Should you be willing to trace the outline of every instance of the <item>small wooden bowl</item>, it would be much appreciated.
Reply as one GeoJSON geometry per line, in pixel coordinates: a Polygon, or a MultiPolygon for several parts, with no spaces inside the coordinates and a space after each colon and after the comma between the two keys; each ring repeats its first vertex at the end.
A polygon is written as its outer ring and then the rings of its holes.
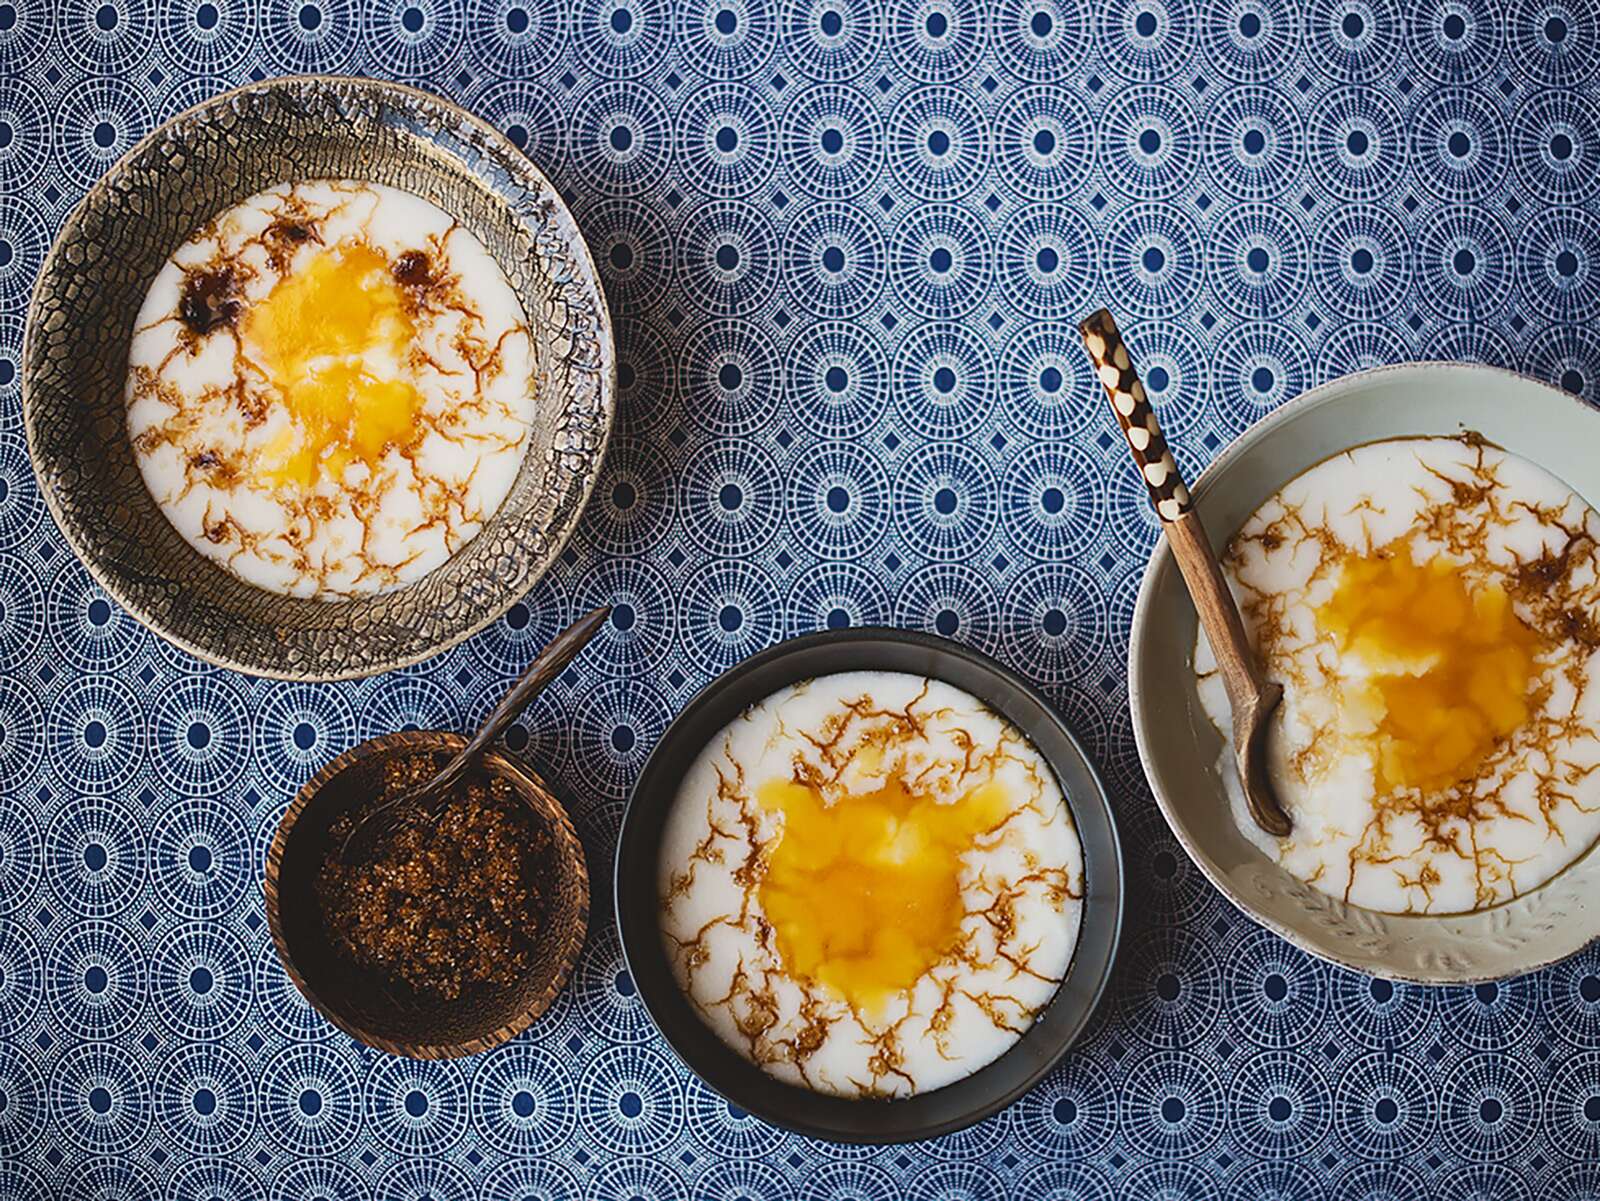
{"type": "Polygon", "coordinates": [[[385,762],[401,755],[434,751],[440,766],[466,742],[459,734],[430,731],[402,731],[373,738],[335,758],[305,784],[283,816],[267,856],[264,883],[266,913],[276,948],[290,978],[319,1013],[361,1042],[389,1053],[422,1059],[451,1058],[480,1053],[525,1031],[556,1000],[584,944],[589,910],[589,880],[582,848],[568,815],[538,777],[509,757],[491,750],[484,755],[481,769],[505,780],[546,825],[555,840],[557,877],[542,884],[542,922],[531,970],[513,986],[476,990],[456,1001],[407,1006],[396,1002],[378,979],[335,950],[325,938],[314,881],[330,849],[329,828],[344,812],[374,795],[385,762]]]}

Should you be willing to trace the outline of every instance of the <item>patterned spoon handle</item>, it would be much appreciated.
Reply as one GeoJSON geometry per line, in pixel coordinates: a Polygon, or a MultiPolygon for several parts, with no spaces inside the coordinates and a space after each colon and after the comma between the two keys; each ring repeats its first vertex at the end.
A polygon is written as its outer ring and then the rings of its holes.
{"type": "Polygon", "coordinates": [[[1165,522],[1175,521],[1191,508],[1190,493],[1182,479],[1154,411],[1111,314],[1103,307],[1079,324],[1088,353],[1109,398],[1158,515],[1165,522]]]}

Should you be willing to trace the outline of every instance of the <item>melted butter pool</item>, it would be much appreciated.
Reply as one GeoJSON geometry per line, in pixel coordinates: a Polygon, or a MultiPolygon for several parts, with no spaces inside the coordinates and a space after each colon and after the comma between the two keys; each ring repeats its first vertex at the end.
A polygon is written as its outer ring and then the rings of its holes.
{"type": "Polygon", "coordinates": [[[962,858],[1004,821],[1014,807],[1003,786],[992,780],[948,802],[908,788],[898,777],[872,792],[830,802],[815,785],[774,779],[757,790],[762,807],[783,816],[783,830],[770,852],[759,894],[762,908],[774,928],[784,964],[792,974],[822,983],[855,1007],[879,1012],[890,996],[913,987],[918,979],[957,950],[966,911],[961,895],[962,858]]]}

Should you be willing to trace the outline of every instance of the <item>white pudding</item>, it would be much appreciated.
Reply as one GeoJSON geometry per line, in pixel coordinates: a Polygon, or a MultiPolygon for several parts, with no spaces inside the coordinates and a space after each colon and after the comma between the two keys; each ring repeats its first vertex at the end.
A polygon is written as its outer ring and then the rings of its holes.
{"type": "Polygon", "coordinates": [[[1084,877],[1080,844],[1059,784],[1034,746],[975,697],[942,682],[898,673],[856,672],[823,677],[783,689],[753,706],[711,740],[679,787],[658,859],[662,936],[678,982],[710,1027],[732,1048],[780,1080],[845,1097],[897,1097],[939,1088],[992,1062],[1021,1037],[1057,991],[1077,942],[1084,877]]]}
{"type": "Polygon", "coordinates": [[[391,590],[420,579],[471,539],[500,506],[518,476],[532,426],[538,349],[511,284],[480,241],[441,210],[419,197],[372,183],[324,180],[274,186],[217,215],[176,250],[152,283],[135,325],[126,393],[128,431],[144,480],[169,521],[195,549],[255,586],[295,596],[340,599],[391,590]]]}
{"type": "MultiPolygon", "coordinates": [[[[1584,854],[1600,832],[1600,626],[1600,517],[1566,485],[1539,467],[1469,434],[1456,438],[1399,439],[1366,445],[1316,465],[1264,502],[1229,543],[1224,566],[1268,675],[1286,689],[1268,744],[1271,779],[1294,825],[1289,838],[1272,839],[1249,822],[1232,755],[1225,749],[1219,763],[1241,831],[1288,871],[1347,903],[1385,912],[1442,914],[1482,909],[1528,893],[1584,854]]],[[[1230,726],[1229,706],[1204,636],[1194,647],[1201,703],[1220,732],[1230,726]]]]}

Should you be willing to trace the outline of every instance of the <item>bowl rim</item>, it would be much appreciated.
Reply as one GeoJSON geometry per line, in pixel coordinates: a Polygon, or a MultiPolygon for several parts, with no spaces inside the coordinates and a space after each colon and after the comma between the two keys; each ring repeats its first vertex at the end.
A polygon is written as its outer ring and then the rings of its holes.
{"type": "Polygon", "coordinates": [[[292,86],[372,88],[438,107],[522,161],[543,195],[550,197],[571,223],[575,235],[566,249],[581,261],[583,278],[595,288],[597,321],[603,357],[600,392],[606,418],[593,458],[595,468],[584,482],[567,528],[552,539],[544,565],[530,572],[522,590],[530,589],[548,572],[572,538],[597,484],[616,425],[618,357],[615,342],[615,325],[603,281],[586,238],[549,177],[502,132],[458,102],[410,84],[364,76],[335,73],[313,73],[302,75],[280,75],[224,89],[176,112],[155,126],[115,160],[72,206],[51,243],[29,290],[20,355],[19,400],[30,465],[50,517],[75,557],[103,589],[145,629],[206,663],[260,678],[290,681],[331,682],[361,679],[411,665],[443,653],[490,626],[521,598],[519,593],[485,609],[473,623],[414,653],[329,671],[287,669],[230,658],[176,634],[130,598],[94,557],[84,554],[53,489],[45,486],[34,423],[29,416],[35,385],[31,370],[41,288],[92,202],[106,192],[127,164],[159,142],[172,128],[214,106],[224,106],[241,96],[270,92],[292,86]]]}
{"type": "MultiPolygon", "coordinates": [[[[1164,531],[1150,551],[1134,606],[1126,665],[1131,723],[1141,767],[1163,818],[1189,859],[1238,911],[1306,953],[1343,969],[1370,976],[1373,964],[1344,957],[1304,936],[1299,928],[1261,911],[1199,848],[1178,816],[1156,765],[1153,745],[1156,736],[1144,714],[1146,695],[1138,669],[1158,572],[1173,556],[1164,531]]],[[[1600,412],[1576,396],[1538,378],[1492,364],[1434,360],[1379,365],[1318,384],[1254,421],[1229,442],[1193,481],[1190,491],[1199,510],[1209,492],[1246,452],[1282,428],[1290,426],[1312,410],[1332,404],[1386,376],[1450,374],[1485,376],[1540,388],[1550,404],[1562,403],[1592,419],[1600,420],[1600,412]]],[[[1383,966],[1383,978],[1428,987],[1490,983],[1534,972],[1564,960],[1578,951],[1564,951],[1521,963],[1509,974],[1413,970],[1383,966]]],[[[1461,914],[1383,914],[1384,921],[1423,923],[1459,918],[1461,914]]],[[[1586,945],[1600,942],[1599,932],[1586,945]]],[[[1347,449],[1368,443],[1353,441],[1347,449]]]]}
{"type": "MultiPolygon", "coordinates": [[[[883,625],[817,631],[783,640],[730,667],[700,689],[660,736],[630,792],[613,863],[613,901],[622,952],[639,996],[659,1034],[678,1057],[710,1090],[775,1126],[815,1138],[862,1145],[891,1145],[933,1138],[963,1129],[1007,1108],[1040,1082],[1081,1039],[1104,1002],[1114,972],[1126,911],[1125,864],[1114,810],[1100,771],[1060,709],[1034,684],[979,649],[932,634],[883,625]],[[792,1085],[760,1071],[721,1042],[686,1001],[665,964],[665,985],[656,988],[660,970],[638,971],[648,947],[659,947],[659,930],[653,922],[642,929],[630,920],[624,891],[647,884],[655,896],[655,873],[643,881],[624,872],[628,854],[649,854],[653,866],[659,844],[635,851],[643,806],[669,809],[674,791],[658,792],[653,802],[643,795],[669,754],[706,711],[723,702],[723,693],[757,670],[824,648],[851,644],[904,646],[959,659],[1005,688],[1015,689],[1064,740],[1067,755],[1045,758],[1059,777],[1067,767],[1090,784],[1087,795],[1061,784],[1076,825],[1080,809],[1104,820],[1107,843],[1093,871],[1114,886],[1094,911],[1087,905],[1067,972],[1038,1021],[1042,1022],[1078,970],[1100,973],[1053,1045],[1015,1085],[947,1116],[901,1130],[864,1129],[827,1125],[790,1112],[785,1097],[859,1113],[882,1107],[914,1105],[974,1081],[1025,1045],[1026,1033],[997,1058],[950,1084],[908,1097],[885,1100],[840,1097],[792,1085]],[[676,1016],[661,1024],[661,1002],[669,996],[683,1002],[688,1020],[698,1024],[726,1057],[721,1065],[748,1068],[755,1076],[733,1088],[715,1064],[708,1071],[700,1056],[688,1053],[668,1029],[681,1024],[676,1016]],[[1100,965],[1083,965],[1084,930],[1091,919],[1104,927],[1105,950],[1100,965]]],[[[865,665],[844,670],[906,670],[865,665]]],[[[939,679],[936,668],[924,674],[939,679]]],[[[978,697],[988,707],[997,702],[978,697]]]]}
{"type": "Polygon", "coordinates": [[[508,1041],[526,1030],[555,1004],[571,976],[587,939],[591,906],[590,880],[584,848],[566,808],[540,776],[514,754],[491,747],[483,753],[481,764],[515,780],[520,791],[539,793],[548,804],[541,816],[548,822],[573,873],[574,884],[580,893],[575,920],[563,929],[557,969],[546,987],[508,1020],[483,1037],[454,1043],[415,1043],[396,1040],[358,1027],[330,1007],[303,975],[288,944],[280,912],[280,872],[287,843],[299,821],[329,780],[360,760],[401,748],[456,752],[466,745],[467,737],[453,732],[434,730],[400,730],[367,739],[330,760],[303,784],[280,819],[267,851],[262,884],[267,921],[276,953],[291,982],[321,1016],[362,1044],[391,1054],[416,1059],[452,1059],[478,1054],[508,1041]]]}

